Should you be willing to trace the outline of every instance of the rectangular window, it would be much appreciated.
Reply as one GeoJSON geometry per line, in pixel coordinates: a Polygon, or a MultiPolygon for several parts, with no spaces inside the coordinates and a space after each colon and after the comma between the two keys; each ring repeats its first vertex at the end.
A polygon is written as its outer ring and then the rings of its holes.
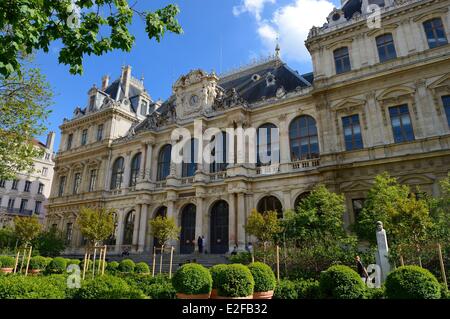
{"type": "Polygon", "coordinates": [[[88,130],[86,129],[85,128],[82,132],[81,141],[81,145],[86,145],[87,141],[88,130]]]}
{"type": "Polygon", "coordinates": [[[91,192],[95,190],[96,184],[97,175],[97,171],[98,170],[94,169],[90,171],[89,189],[89,192],[91,192]]]}
{"type": "Polygon", "coordinates": [[[48,168],[47,167],[43,167],[42,170],[42,176],[47,176],[48,172],[48,168]]]}
{"type": "Polygon", "coordinates": [[[347,151],[349,151],[363,148],[363,142],[361,133],[361,129],[359,121],[359,114],[350,116],[344,117],[342,119],[344,135],[345,145],[347,151]]]}
{"type": "Polygon", "coordinates": [[[339,74],[347,72],[351,70],[351,66],[349,54],[349,51],[347,47],[343,47],[334,51],[334,57],[336,69],[336,73],[339,74]]]}
{"type": "Polygon", "coordinates": [[[358,218],[362,211],[364,206],[365,199],[352,199],[352,207],[355,220],[356,222],[358,219],[358,218]]]}
{"type": "Polygon", "coordinates": [[[393,38],[392,34],[386,34],[380,36],[376,38],[376,43],[377,45],[380,62],[383,62],[397,58],[397,56],[393,38]]]}
{"type": "Polygon", "coordinates": [[[31,185],[31,181],[25,181],[24,192],[30,192],[31,185]]]}
{"type": "Polygon", "coordinates": [[[90,111],[94,110],[96,99],[96,95],[91,95],[89,101],[89,109],[90,111]]]}
{"type": "Polygon", "coordinates": [[[21,201],[20,208],[20,212],[24,212],[26,209],[28,205],[28,200],[26,199],[22,199],[21,201]]]}
{"type": "Polygon", "coordinates": [[[50,160],[51,153],[50,155],[50,153],[46,153],[45,156],[45,160],[50,160]]]}
{"type": "Polygon", "coordinates": [[[448,43],[448,42],[443,24],[441,18],[434,18],[423,23],[424,28],[428,43],[430,49],[445,45],[448,43]]]}
{"type": "Polygon", "coordinates": [[[44,184],[42,183],[40,183],[38,189],[38,194],[43,194],[44,188],[44,184]]]}
{"type": "Polygon", "coordinates": [[[59,182],[58,196],[63,196],[65,187],[66,178],[65,176],[61,176],[59,182]]]}
{"type": "Polygon", "coordinates": [[[103,126],[104,128],[103,124],[99,124],[101,125],[98,125],[97,130],[97,141],[101,141],[103,138],[103,126]]]}
{"type": "Polygon", "coordinates": [[[67,150],[70,150],[72,146],[73,134],[69,134],[68,136],[67,143],[67,150]]]}
{"type": "Polygon", "coordinates": [[[18,188],[19,180],[13,180],[12,187],[13,190],[17,190],[18,188]]]}
{"type": "Polygon", "coordinates": [[[72,239],[73,225],[73,223],[67,223],[66,225],[65,240],[66,244],[70,244],[72,239]]]}
{"type": "Polygon", "coordinates": [[[80,185],[81,183],[81,173],[76,173],[74,177],[73,194],[78,194],[80,185]]]}
{"type": "Polygon", "coordinates": [[[14,198],[10,198],[8,201],[8,205],[7,208],[11,210],[14,208],[15,204],[15,200],[14,198]]]}
{"type": "Polygon", "coordinates": [[[7,181],[3,180],[0,180],[0,188],[5,188],[5,182],[7,181]]]}
{"type": "Polygon", "coordinates": [[[402,105],[400,106],[390,107],[389,110],[395,143],[399,143],[408,141],[412,141],[415,139],[412,125],[410,116],[409,114],[408,105],[402,105]]]}
{"type": "Polygon", "coordinates": [[[141,115],[146,116],[148,111],[147,109],[148,105],[146,101],[142,101],[141,106],[141,115]]]}
{"type": "Polygon", "coordinates": [[[38,215],[41,213],[42,203],[43,202],[37,201],[35,203],[35,208],[34,213],[38,215]]]}
{"type": "Polygon", "coordinates": [[[442,99],[445,112],[447,120],[448,125],[450,128],[450,95],[448,96],[443,96],[442,99]]]}

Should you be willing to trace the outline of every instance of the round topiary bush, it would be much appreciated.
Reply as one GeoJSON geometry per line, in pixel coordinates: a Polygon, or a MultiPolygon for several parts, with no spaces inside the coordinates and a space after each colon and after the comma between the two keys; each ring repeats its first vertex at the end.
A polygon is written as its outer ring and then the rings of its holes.
{"type": "Polygon", "coordinates": [[[276,299],[298,299],[298,295],[297,288],[294,282],[293,282],[289,280],[281,280],[276,287],[273,298],[276,299]]]}
{"type": "MultiPolygon", "coordinates": [[[[95,270],[96,272],[99,271],[99,267],[101,262],[100,260],[96,260],[95,263],[95,270]]],[[[108,264],[105,260],[104,265],[106,271],[107,265],[108,264]]],[[[102,271],[102,267],[101,269],[102,265],[100,268],[100,272],[102,271]]]]}
{"type": "Polygon", "coordinates": [[[152,299],[176,299],[176,292],[173,286],[170,282],[165,282],[167,283],[155,283],[148,286],[144,292],[145,293],[152,299]]]}
{"type": "Polygon", "coordinates": [[[208,269],[203,266],[199,264],[194,263],[190,263],[184,265],[178,269],[172,279],[172,283],[177,293],[181,294],[190,295],[197,295],[208,294],[211,292],[212,284],[212,278],[210,273],[208,269]]]}
{"type": "Polygon", "coordinates": [[[255,282],[251,272],[250,272],[249,268],[241,264],[232,264],[227,266],[226,270],[225,270],[219,274],[218,296],[224,297],[228,297],[241,298],[251,296],[253,293],[255,282]]]}
{"type": "Polygon", "coordinates": [[[134,261],[130,259],[123,259],[119,264],[119,271],[122,272],[127,273],[131,273],[134,271],[135,265],[134,261]]]}
{"type": "Polygon", "coordinates": [[[13,257],[7,256],[0,256],[0,268],[13,268],[15,265],[15,259],[13,257]]]}
{"type": "Polygon", "coordinates": [[[147,297],[139,290],[134,289],[127,284],[123,279],[113,276],[109,275],[105,275],[84,281],[81,288],[77,292],[75,296],[76,299],[144,299],[147,297]]]}
{"type": "Polygon", "coordinates": [[[323,298],[340,299],[361,299],[365,298],[366,290],[365,284],[360,277],[354,270],[347,266],[340,265],[336,265],[329,268],[320,275],[320,291],[323,298]]]}
{"type": "Polygon", "coordinates": [[[114,261],[107,263],[106,268],[107,272],[113,273],[113,274],[117,272],[119,267],[119,263],[117,261],[114,261]]]}
{"type": "Polygon", "coordinates": [[[219,284],[219,281],[220,273],[226,270],[227,269],[227,265],[225,264],[220,264],[212,266],[210,269],[209,268],[211,274],[212,280],[212,287],[213,289],[217,289],[219,284]]]}
{"type": "Polygon", "coordinates": [[[398,268],[390,273],[389,274],[386,279],[385,286],[385,293],[388,299],[439,299],[441,296],[441,287],[434,275],[427,270],[417,266],[404,266],[398,268]]]}
{"type": "Polygon", "coordinates": [[[150,270],[148,264],[144,262],[140,262],[136,264],[134,269],[135,273],[142,274],[149,274],[150,272],[150,270]]]}
{"type": "Polygon", "coordinates": [[[41,270],[45,269],[48,264],[46,258],[41,256],[35,256],[30,259],[29,267],[33,270],[41,270]]]}
{"type": "Polygon", "coordinates": [[[75,264],[73,265],[78,265],[78,267],[81,263],[82,262],[78,259],[68,259],[67,262],[67,266],[71,265],[75,264]]]}
{"type": "Polygon", "coordinates": [[[62,274],[66,271],[67,263],[66,259],[61,257],[56,257],[46,266],[45,271],[48,274],[62,274]]]}
{"type": "Polygon", "coordinates": [[[275,275],[271,268],[266,264],[259,262],[254,262],[248,266],[254,279],[255,284],[254,287],[254,292],[262,292],[273,291],[276,286],[276,280],[275,275]]]}

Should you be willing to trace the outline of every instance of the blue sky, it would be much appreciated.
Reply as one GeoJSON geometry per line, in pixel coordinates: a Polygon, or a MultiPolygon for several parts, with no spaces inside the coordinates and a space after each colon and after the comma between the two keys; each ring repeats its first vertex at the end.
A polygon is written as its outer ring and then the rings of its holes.
{"type": "MultiPolygon", "coordinates": [[[[180,35],[167,34],[160,43],[149,40],[144,31],[145,24],[137,17],[130,28],[136,39],[135,45],[130,53],[116,51],[100,57],[87,55],[84,60],[84,72],[82,76],[70,74],[67,66],[58,64],[58,51],[61,45],[57,43],[52,44],[49,54],[38,52],[36,62],[46,76],[55,93],[54,103],[48,125],[49,129],[57,133],[57,140],[55,145],[59,145],[59,127],[64,117],[71,118],[75,106],[85,107],[87,100],[87,92],[94,83],[100,87],[102,75],[109,74],[113,80],[120,76],[121,65],[128,64],[132,66],[132,75],[138,78],[144,76],[144,83],[153,99],[165,99],[171,95],[171,86],[177,78],[193,69],[199,68],[209,71],[214,70],[219,73],[250,63],[253,59],[273,53],[277,36],[280,42],[282,59],[292,68],[302,73],[312,72],[312,68],[309,56],[303,44],[309,29],[312,25],[319,26],[326,22],[326,17],[333,7],[339,4],[341,0],[177,0],[180,10],[179,20],[184,30],[184,34],[180,35]]],[[[175,1],[149,0],[138,0],[138,8],[153,10],[175,1]]]]}

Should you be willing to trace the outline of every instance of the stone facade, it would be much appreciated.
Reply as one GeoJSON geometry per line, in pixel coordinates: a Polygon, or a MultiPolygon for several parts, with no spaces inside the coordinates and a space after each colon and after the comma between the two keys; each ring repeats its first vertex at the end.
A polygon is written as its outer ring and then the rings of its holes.
{"type": "MultiPolygon", "coordinates": [[[[439,195],[439,183],[448,173],[450,166],[450,44],[450,0],[386,0],[381,10],[381,29],[370,28],[364,14],[368,3],[350,0],[331,13],[326,25],[312,28],[306,43],[312,57],[314,73],[301,75],[290,69],[277,55],[267,60],[220,77],[197,69],[180,78],[173,86],[173,95],[166,101],[153,101],[143,87],[143,82],[131,77],[131,67],[125,67],[120,78],[111,84],[104,77],[101,89],[93,88],[89,91],[89,105],[85,108],[76,108],[74,118],[61,124],[62,140],[56,159],[55,173],[47,221],[48,227],[57,227],[67,233],[71,246],[67,253],[80,252],[84,240],[74,224],[80,205],[113,208],[117,213],[116,235],[112,242],[117,253],[129,245],[134,253],[152,250],[154,239],[148,233],[148,221],[159,213],[173,216],[182,228],[181,240],[176,243],[178,252],[187,253],[195,249],[193,243],[199,235],[206,235],[206,250],[219,253],[230,250],[236,244],[241,250],[249,240],[243,228],[251,209],[277,208],[281,211],[294,208],[299,199],[319,183],[324,183],[332,190],[345,195],[347,210],[344,219],[346,226],[352,224],[375,176],[386,171],[418,191],[439,195]],[[163,156],[168,144],[173,144],[171,134],[174,129],[182,127],[194,133],[194,120],[202,119],[203,130],[210,128],[257,128],[269,123],[279,129],[280,164],[267,166],[250,163],[230,164],[218,168],[208,164],[197,164],[194,168],[177,164],[163,156]],[[87,136],[83,145],[83,134],[87,136]]],[[[236,157],[247,155],[237,152],[236,157]]]]}

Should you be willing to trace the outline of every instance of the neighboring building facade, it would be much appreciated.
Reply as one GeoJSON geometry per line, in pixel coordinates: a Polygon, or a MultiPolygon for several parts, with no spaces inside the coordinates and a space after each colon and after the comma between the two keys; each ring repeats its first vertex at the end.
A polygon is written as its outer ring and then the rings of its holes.
{"type": "Polygon", "coordinates": [[[55,132],[50,132],[47,137],[46,144],[42,143],[36,140],[32,140],[35,147],[40,148],[43,152],[42,157],[34,159],[34,170],[30,173],[18,173],[15,180],[0,180],[0,228],[9,226],[13,226],[13,220],[15,216],[37,216],[42,224],[44,223],[47,201],[50,195],[53,178],[54,158],[54,152],[53,150],[55,138],[55,132]]]}
{"type": "MultiPolygon", "coordinates": [[[[81,252],[84,241],[74,222],[81,205],[114,209],[117,214],[116,234],[111,243],[119,253],[125,246],[130,246],[133,252],[151,251],[155,241],[148,232],[148,221],[158,215],[173,216],[182,229],[176,252],[189,253],[195,250],[195,239],[200,235],[206,235],[207,250],[212,253],[226,253],[236,244],[242,249],[248,239],[243,227],[251,209],[284,211],[295,207],[301,198],[320,182],[332,190],[345,195],[347,211],[343,219],[347,226],[354,222],[375,176],[385,171],[398,178],[400,182],[419,187],[420,191],[439,196],[439,181],[445,178],[450,168],[450,23],[449,0],[349,0],[330,14],[327,25],[312,28],[306,44],[312,56],[314,72],[303,76],[290,69],[278,56],[221,77],[197,69],[182,77],[173,85],[173,95],[165,102],[154,102],[145,90],[142,81],[132,78],[130,66],[123,68],[121,77],[111,84],[104,77],[101,89],[91,88],[87,108],[76,108],[74,118],[61,124],[62,139],[56,159],[55,173],[47,220],[48,227],[57,227],[65,233],[70,246],[68,253],[81,252]],[[257,128],[279,128],[279,144],[258,136],[258,142],[280,152],[280,164],[176,164],[171,158],[171,133],[176,128],[185,128],[193,132],[195,119],[203,122],[203,128],[257,128]],[[370,3],[381,5],[382,29],[370,29],[363,14],[370,3]]],[[[234,148],[222,149],[218,147],[214,156],[221,157],[233,152],[234,148]]]]}

